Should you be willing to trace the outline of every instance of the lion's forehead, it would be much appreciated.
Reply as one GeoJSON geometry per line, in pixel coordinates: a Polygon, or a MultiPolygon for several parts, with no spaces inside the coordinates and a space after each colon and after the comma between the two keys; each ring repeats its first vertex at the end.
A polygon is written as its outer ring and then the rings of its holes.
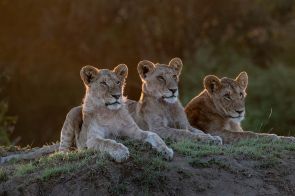
{"type": "Polygon", "coordinates": [[[163,64],[156,64],[156,67],[154,73],[161,74],[166,75],[164,74],[169,75],[173,75],[177,72],[175,70],[167,65],[163,64]]]}
{"type": "Polygon", "coordinates": [[[229,91],[233,93],[240,93],[241,89],[237,82],[232,79],[226,78],[222,78],[221,80],[222,90],[225,91],[229,91]]]}
{"type": "Polygon", "coordinates": [[[115,73],[110,70],[106,69],[102,69],[104,70],[100,70],[98,77],[99,78],[105,79],[106,80],[117,81],[118,79],[115,73]]]}

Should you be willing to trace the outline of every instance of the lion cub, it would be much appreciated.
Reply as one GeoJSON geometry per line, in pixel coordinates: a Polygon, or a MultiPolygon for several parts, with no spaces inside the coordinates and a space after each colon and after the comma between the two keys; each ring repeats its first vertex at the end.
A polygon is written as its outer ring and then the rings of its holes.
{"type": "Polygon", "coordinates": [[[291,141],[295,139],[291,137],[278,136],[274,134],[258,133],[247,131],[243,131],[240,122],[244,119],[245,113],[245,104],[246,90],[248,83],[248,76],[246,72],[242,72],[234,79],[227,78],[225,77],[220,79],[214,75],[209,75],[204,78],[204,90],[199,95],[194,98],[186,105],[185,109],[188,119],[192,126],[203,130],[211,134],[221,136],[224,142],[227,143],[238,140],[248,138],[265,137],[275,139],[281,139],[291,141]]]}
{"type": "Polygon", "coordinates": [[[126,136],[133,139],[150,143],[155,149],[164,155],[166,159],[172,159],[173,155],[172,149],[168,148],[161,138],[157,134],[150,132],[141,130],[136,124],[125,107],[125,98],[122,96],[126,78],[128,73],[128,69],[126,65],[120,63],[114,70],[100,69],[90,66],[86,66],[82,68],[80,74],[86,88],[86,93],[83,105],[82,106],[82,118],[81,120],[81,107],[77,107],[71,110],[67,118],[63,128],[61,134],[60,150],[63,151],[67,150],[70,146],[73,139],[73,135],[75,135],[75,139],[78,149],[86,148],[93,149],[109,154],[115,161],[120,162],[126,160],[129,156],[128,147],[109,138],[119,136],[126,136]],[[77,122],[73,122],[73,120],[77,120],[77,122]]]}
{"type": "Polygon", "coordinates": [[[140,128],[154,132],[164,139],[169,138],[173,140],[191,139],[197,141],[211,142],[221,144],[222,142],[220,137],[216,136],[212,136],[190,126],[183,107],[178,99],[178,83],[181,70],[183,65],[181,59],[177,58],[173,58],[168,65],[162,64],[154,64],[147,60],[139,62],[138,67],[138,72],[142,81],[142,92],[139,102],[128,100],[128,108],[130,113],[140,128]]]}

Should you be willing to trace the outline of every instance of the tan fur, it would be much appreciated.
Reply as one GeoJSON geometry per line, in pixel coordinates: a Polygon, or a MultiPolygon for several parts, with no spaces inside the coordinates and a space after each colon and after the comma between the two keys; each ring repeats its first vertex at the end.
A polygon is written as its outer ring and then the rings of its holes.
{"type": "Polygon", "coordinates": [[[142,83],[142,92],[139,102],[128,100],[128,110],[140,128],[158,133],[163,138],[169,138],[174,140],[191,139],[197,141],[212,142],[220,144],[222,143],[220,136],[214,137],[190,126],[183,107],[178,99],[178,82],[182,67],[182,61],[178,58],[173,58],[168,65],[162,64],[153,64],[152,62],[145,60],[138,63],[138,70],[142,83]]]}
{"type": "Polygon", "coordinates": [[[109,154],[115,161],[120,162],[127,159],[129,155],[128,148],[122,144],[117,142],[111,138],[118,136],[126,136],[136,140],[138,140],[150,143],[155,149],[161,153],[168,159],[172,159],[173,155],[172,149],[168,148],[161,138],[157,134],[150,132],[141,130],[136,124],[125,107],[125,98],[122,97],[124,86],[126,76],[127,78],[128,69],[126,65],[120,64],[113,70],[102,69],[100,70],[91,66],[84,66],[81,71],[81,76],[86,88],[86,93],[83,105],[80,107],[73,108],[68,114],[61,133],[61,140],[60,151],[67,151],[71,144],[75,135],[75,141],[78,149],[86,148],[93,149],[109,154]],[[82,127],[80,126],[83,121],[82,127]]]}
{"type": "Polygon", "coordinates": [[[280,139],[291,141],[295,138],[278,136],[274,134],[258,133],[247,131],[243,131],[240,122],[244,119],[245,113],[245,104],[246,90],[248,83],[248,77],[246,72],[241,72],[236,79],[224,78],[219,79],[217,76],[209,75],[204,78],[204,90],[197,96],[190,101],[185,108],[188,119],[192,126],[203,130],[213,135],[221,136],[224,142],[226,143],[242,139],[250,138],[263,137],[271,138],[275,140],[280,139]]]}

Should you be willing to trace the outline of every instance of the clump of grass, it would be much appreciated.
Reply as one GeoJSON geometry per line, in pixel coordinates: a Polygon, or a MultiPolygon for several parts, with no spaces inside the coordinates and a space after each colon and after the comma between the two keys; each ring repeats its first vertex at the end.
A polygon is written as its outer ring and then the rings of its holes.
{"type": "Polygon", "coordinates": [[[78,164],[66,164],[61,166],[50,168],[48,168],[43,171],[41,177],[42,180],[47,180],[54,176],[60,175],[63,174],[69,173],[75,170],[80,168],[80,165],[78,164]]]}
{"type": "Polygon", "coordinates": [[[0,169],[0,182],[3,182],[8,180],[8,176],[6,172],[1,168],[0,169]]]}
{"type": "Polygon", "coordinates": [[[94,151],[90,150],[87,150],[83,151],[78,151],[66,153],[57,153],[53,155],[48,157],[44,157],[44,158],[40,160],[40,165],[46,166],[41,175],[41,179],[43,180],[47,180],[51,178],[52,177],[57,176],[62,174],[66,174],[71,172],[76,171],[87,165],[91,160],[96,158],[96,162],[99,168],[102,168],[105,164],[105,156],[95,154],[94,151]]]}
{"type": "Polygon", "coordinates": [[[97,168],[101,170],[106,170],[107,156],[104,154],[98,154],[96,157],[96,162],[95,160],[96,166],[97,168]]]}
{"type": "Polygon", "coordinates": [[[40,159],[39,160],[39,164],[42,165],[57,164],[61,162],[72,162],[84,159],[87,157],[94,155],[94,151],[90,150],[85,150],[83,151],[76,151],[65,153],[58,152],[53,154],[49,156],[43,157],[40,159]]]}
{"type": "Polygon", "coordinates": [[[199,158],[193,158],[193,159],[189,161],[189,163],[192,167],[199,168],[208,168],[214,165],[218,167],[219,168],[225,169],[229,169],[229,166],[221,161],[214,158],[207,160],[203,160],[199,158]]]}
{"type": "Polygon", "coordinates": [[[181,154],[192,157],[201,157],[211,155],[217,155],[223,153],[223,149],[221,146],[213,145],[208,144],[196,143],[190,140],[182,140],[182,141],[174,143],[172,143],[172,147],[178,152],[181,154]]]}
{"type": "Polygon", "coordinates": [[[31,173],[38,168],[30,162],[30,163],[25,164],[21,164],[16,167],[15,175],[20,176],[21,176],[31,173]]]}
{"type": "Polygon", "coordinates": [[[205,162],[200,159],[207,156],[218,155],[224,155],[236,158],[259,160],[264,161],[264,166],[262,163],[261,167],[269,167],[274,166],[278,163],[277,159],[285,152],[290,151],[295,151],[295,144],[282,141],[273,141],[269,139],[265,138],[254,139],[242,140],[238,142],[228,145],[218,146],[210,144],[195,143],[189,140],[184,140],[176,143],[172,143],[172,147],[179,153],[192,158],[190,162],[191,165],[197,167],[208,167],[209,162],[205,162]]]}
{"type": "Polygon", "coordinates": [[[121,183],[119,183],[109,186],[108,191],[113,195],[119,195],[126,194],[128,189],[127,187],[127,183],[123,182],[121,183]]]}

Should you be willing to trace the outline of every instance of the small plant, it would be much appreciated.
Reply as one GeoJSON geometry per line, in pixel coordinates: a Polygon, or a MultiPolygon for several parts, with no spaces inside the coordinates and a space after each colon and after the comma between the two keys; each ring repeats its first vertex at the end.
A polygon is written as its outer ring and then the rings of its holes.
{"type": "Polygon", "coordinates": [[[44,167],[45,168],[42,172],[41,177],[42,180],[48,180],[49,178],[63,174],[65,174],[78,170],[89,163],[89,161],[95,157],[94,151],[90,150],[86,150],[84,151],[77,151],[66,153],[56,153],[50,156],[42,158],[39,161],[39,165],[44,167]]]}
{"type": "Polygon", "coordinates": [[[22,176],[26,174],[32,173],[36,168],[36,166],[31,163],[27,163],[29,164],[18,165],[16,168],[16,170],[15,175],[20,176],[22,176]]]}
{"type": "Polygon", "coordinates": [[[79,164],[67,164],[60,166],[56,167],[48,168],[43,171],[41,177],[42,180],[47,180],[52,177],[55,176],[63,174],[66,174],[71,172],[75,170],[80,168],[81,165],[79,164]]]}
{"type": "Polygon", "coordinates": [[[127,184],[124,182],[120,183],[118,183],[114,185],[109,186],[108,191],[113,195],[119,195],[126,194],[128,189],[127,188],[127,184]]]}
{"type": "Polygon", "coordinates": [[[8,180],[8,176],[6,172],[1,168],[0,169],[0,182],[3,182],[8,180]]]}

